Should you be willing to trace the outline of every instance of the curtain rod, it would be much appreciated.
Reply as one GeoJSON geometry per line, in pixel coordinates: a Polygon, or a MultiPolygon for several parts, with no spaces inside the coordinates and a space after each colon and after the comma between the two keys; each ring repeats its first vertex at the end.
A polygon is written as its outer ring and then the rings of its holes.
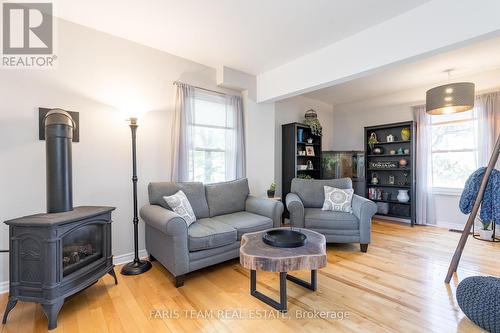
{"type": "MultiPolygon", "coordinates": [[[[224,96],[228,95],[228,94],[213,90],[197,86],[191,85],[192,86],[197,89],[198,89],[214,93],[221,95],[225,95],[224,96]]],[[[178,83],[185,84],[187,84],[180,81],[175,81],[174,80],[173,85],[176,85],[178,83]]]]}

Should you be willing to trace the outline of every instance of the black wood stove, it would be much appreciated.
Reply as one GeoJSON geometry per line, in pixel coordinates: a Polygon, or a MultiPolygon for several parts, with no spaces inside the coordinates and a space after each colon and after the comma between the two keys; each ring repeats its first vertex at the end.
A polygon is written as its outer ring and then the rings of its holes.
{"type": "Polygon", "coordinates": [[[47,165],[47,213],[23,217],[4,222],[9,225],[10,245],[9,267],[10,273],[9,297],[2,323],[6,323],[8,314],[15,306],[18,300],[36,302],[41,304],[44,312],[48,319],[48,329],[57,328],[57,316],[66,298],[88,287],[106,274],[111,274],[117,283],[112,260],[111,243],[111,214],[115,207],[86,206],[73,208],[72,197],[71,144],[74,126],[71,116],[63,110],[53,110],[47,113],[45,120],[47,165]]]}

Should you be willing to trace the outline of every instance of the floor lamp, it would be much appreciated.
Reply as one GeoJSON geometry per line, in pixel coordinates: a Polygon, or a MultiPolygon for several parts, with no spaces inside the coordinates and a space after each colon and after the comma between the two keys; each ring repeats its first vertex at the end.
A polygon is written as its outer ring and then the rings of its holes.
{"type": "Polygon", "coordinates": [[[138,250],[138,224],[139,220],[138,215],[137,192],[137,180],[138,182],[137,173],[136,150],[136,135],[138,126],[137,119],[133,117],[128,119],[131,131],[132,137],[132,158],[133,174],[132,178],[133,188],[133,215],[134,237],[134,260],[124,265],[121,270],[121,274],[126,275],[136,275],[141,274],[151,269],[152,265],[148,260],[140,260],[138,250]]]}

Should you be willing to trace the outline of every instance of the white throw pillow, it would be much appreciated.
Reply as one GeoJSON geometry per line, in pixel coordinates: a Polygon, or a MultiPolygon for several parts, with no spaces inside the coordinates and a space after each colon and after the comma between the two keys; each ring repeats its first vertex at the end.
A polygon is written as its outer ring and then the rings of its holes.
{"type": "Polygon", "coordinates": [[[324,186],[324,192],[325,200],[323,205],[322,210],[336,211],[352,213],[352,198],[354,193],[354,189],[341,189],[328,186],[324,186]]]}
{"type": "Polygon", "coordinates": [[[164,199],[173,211],[179,215],[185,220],[188,227],[194,222],[196,221],[196,217],[190,204],[186,196],[182,190],[180,190],[173,195],[169,196],[163,196],[164,199]]]}

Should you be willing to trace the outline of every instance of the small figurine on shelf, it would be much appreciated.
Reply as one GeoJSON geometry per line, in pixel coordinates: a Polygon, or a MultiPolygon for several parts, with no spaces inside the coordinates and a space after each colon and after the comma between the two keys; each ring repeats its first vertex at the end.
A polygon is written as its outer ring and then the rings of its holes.
{"type": "Polygon", "coordinates": [[[313,170],[314,168],[313,164],[311,160],[308,160],[307,163],[307,170],[313,170]]]}
{"type": "Polygon", "coordinates": [[[409,174],[409,173],[405,171],[405,172],[402,173],[402,174],[404,178],[400,183],[400,185],[408,186],[406,185],[408,185],[408,181],[407,178],[409,174]]]}

